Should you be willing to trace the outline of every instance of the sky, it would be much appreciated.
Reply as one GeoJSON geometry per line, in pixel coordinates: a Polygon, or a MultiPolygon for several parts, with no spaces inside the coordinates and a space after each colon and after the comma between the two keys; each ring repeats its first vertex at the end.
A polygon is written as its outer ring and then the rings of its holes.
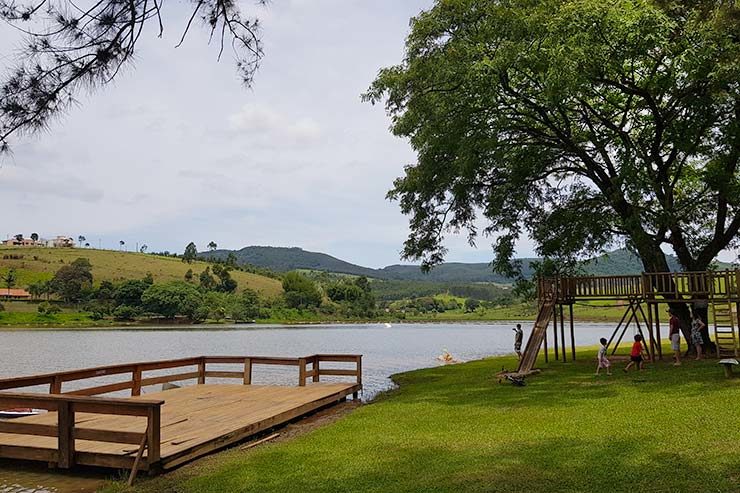
{"type": "MultiPolygon", "coordinates": [[[[187,4],[165,3],[165,36],[160,40],[152,31],[140,41],[136,62],[112,83],[96,93],[80,95],[79,104],[39,136],[13,140],[13,156],[0,167],[0,191],[4,202],[0,231],[1,236],[37,232],[43,237],[84,235],[93,247],[116,248],[122,239],[130,250],[145,243],[151,251],[182,251],[191,240],[202,250],[212,240],[221,248],[237,249],[249,245],[297,246],[375,268],[398,262],[409,224],[396,203],[385,200],[385,193],[415,156],[407,142],[391,135],[385,109],[360,100],[380,68],[401,62],[410,18],[432,3],[426,0],[275,0],[263,7],[244,1],[243,8],[261,19],[265,56],[252,88],[243,87],[229,56],[217,62],[217,46],[209,46],[205,28],[193,28],[183,47],[175,48],[187,19],[187,4]]],[[[449,261],[491,261],[490,239],[482,238],[477,249],[469,246],[463,236],[448,239],[449,261]]],[[[19,43],[8,28],[0,29],[0,68],[11,62],[19,43]]],[[[526,241],[520,247],[520,255],[533,255],[526,241]]]]}

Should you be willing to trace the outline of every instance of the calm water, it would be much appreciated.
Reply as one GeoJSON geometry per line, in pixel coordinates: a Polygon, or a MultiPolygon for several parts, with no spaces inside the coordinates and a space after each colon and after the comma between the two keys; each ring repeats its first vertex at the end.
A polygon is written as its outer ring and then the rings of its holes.
{"type": "MultiPolygon", "coordinates": [[[[390,374],[439,364],[436,359],[446,348],[457,360],[464,361],[513,352],[513,323],[440,324],[396,324],[388,328],[383,324],[312,326],[279,326],[193,327],[188,330],[154,329],[87,331],[0,331],[0,378],[112,364],[205,355],[261,355],[294,357],[320,353],[363,353],[363,379],[365,400],[392,386],[390,374]]],[[[101,478],[87,478],[49,474],[44,470],[16,471],[16,466],[0,463],[0,493],[93,491],[101,478]]],[[[269,366],[255,366],[253,383],[295,384],[297,378],[295,368],[282,369],[269,366]]],[[[599,337],[609,337],[614,324],[576,324],[576,345],[596,345],[599,337]]],[[[527,323],[525,327],[525,342],[529,329],[527,323]]]]}

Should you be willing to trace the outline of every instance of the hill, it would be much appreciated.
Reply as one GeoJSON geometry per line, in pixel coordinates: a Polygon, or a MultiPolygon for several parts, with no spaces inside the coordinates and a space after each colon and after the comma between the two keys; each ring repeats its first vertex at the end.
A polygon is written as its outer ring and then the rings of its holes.
{"type": "MultiPolygon", "coordinates": [[[[365,276],[378,279],[400,281],[421,281],[437,283],[511,283],[511,280],[492,271],[490,264],[449,262],[436,267],[429,273],[423,273],[418,265],[393,265],[378,269],[369,268],[350,263],[324,253],[306,251],[300,248],[250,246],[232,252],[236,255],[238,263],[246,263],[280,272],[302,269],[365,276]]],[[[642,272],[642,265],[638,257],[623,248],[594,258],[583,263],[584,274],[597,275],[620,275],[638,274],[642,272]]],[[[232,250],[217,250],[213,252],[203,252],[199,255],[203,258],[213,257],[225,259],[232,250]]],[[[522,261],[524,277],[531,277],[533,272],[530,266],[536,259],[523,257],[522,261]]],[[[675,256],[669,255],[668,260],[671,270],[676,271],[682,270],[675,256]]],[[[730,264],[719,262],[718,269],[733,268],[730,264]]]]}
{"type": "Polygon", "coordinates": [[[225,260],[230,253],[235,253],[238,264],[250,264],[254,266],[265,268],[278,272],[284,272],[301,269],[331,272],[361,276],[378,277],[375,269],[359,266],[339,259],[327,254],[307,251],[297,247],[290,247],[249,246],[238,250],[218,250],[199,253],[200,258],[208,258],[212,257],[225,260]]]}
{"type": "MultiPolygon", "coordinates": [[[[89,259],[93,267],[93,276],[96,283],[105,280],[117,282],[127,279],[143,278],[150,272],[157,283],[183,279],[188,269],[192,269],[195,277],[206,268],[207,263],[198,261],[191,264],[183,263],[180,259],[137,253],[106,250],[71,248],[36,248],[0,247],[0,275],[4,275],[10,268],[15,268],[18,275],[17,286],[24,287],[33,282],[50,279],[59,267],[81,257],[89,259]]],[[[283,291],[280,281],[263,276],[240,271],[233,271],[232,276],[237,282],[240,289],[249,288],[259,292],[268,297],[275,296],[283,291]]]]}

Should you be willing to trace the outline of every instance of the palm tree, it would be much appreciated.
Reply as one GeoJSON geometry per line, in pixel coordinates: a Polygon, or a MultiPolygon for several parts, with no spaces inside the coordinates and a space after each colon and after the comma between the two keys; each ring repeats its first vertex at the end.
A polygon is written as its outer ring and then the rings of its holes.
{"type": "Polygon", "coordinates": [[[122,251],[125,244],[125,241],[123,240],[120,240],[119,242],[120,248],[122,251]]]}
{"type": "Polygon", "coordinates": [[[212,251],[215,251],[217,248],[217,244],[213,241],[212,241],[208,244],[208,248],[212,251]]]}
{"type": "Polygon", "coordinates": [[[79,235],[78,238],[78,242],[81,246],[86,240],[86,237],[82,235],[79,235]]]}
{"type": "Polygon", "coordinates": [[[140,248],[140,253],[145,253],[147,251],[148,247],[146,244],[142,244],[142,246],[140,248]]]}

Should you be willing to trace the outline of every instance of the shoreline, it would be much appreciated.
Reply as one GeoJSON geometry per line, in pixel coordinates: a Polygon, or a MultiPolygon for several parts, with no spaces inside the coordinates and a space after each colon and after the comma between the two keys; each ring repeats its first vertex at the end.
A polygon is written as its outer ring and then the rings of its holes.
{"type": "MultiPolygon", "coordinates": [[[[210,330],[219,331],[235,331],[270,328],[277,328],[283,326],[290,328],[304,328],[325,326],[383,325],[387,323],[393,325],[445,324],[452,325],[501,325],[521,323],[533,323],[533,320],[519,319],[448,320],[430,319],[422,320],[399,320],[381,321],[377,320],[345,321],[340,320],[326,321],[309,321],[297,322],[293,321],[277,322],[264,322],[232,324],[227,323],[183,324],[174,323],[167,324],[127,323],[100,325],[70,325],[62,326],[46,325],[6,326],[0,325],[0,332],[47,331],[61,332],[66,331],[114,331],[118,330],[131,331],[204,331],[210,330]]],[[[605,324],[618,322],[618,320],[597,320],[575,319],[574,324],[605,324]]]]}

